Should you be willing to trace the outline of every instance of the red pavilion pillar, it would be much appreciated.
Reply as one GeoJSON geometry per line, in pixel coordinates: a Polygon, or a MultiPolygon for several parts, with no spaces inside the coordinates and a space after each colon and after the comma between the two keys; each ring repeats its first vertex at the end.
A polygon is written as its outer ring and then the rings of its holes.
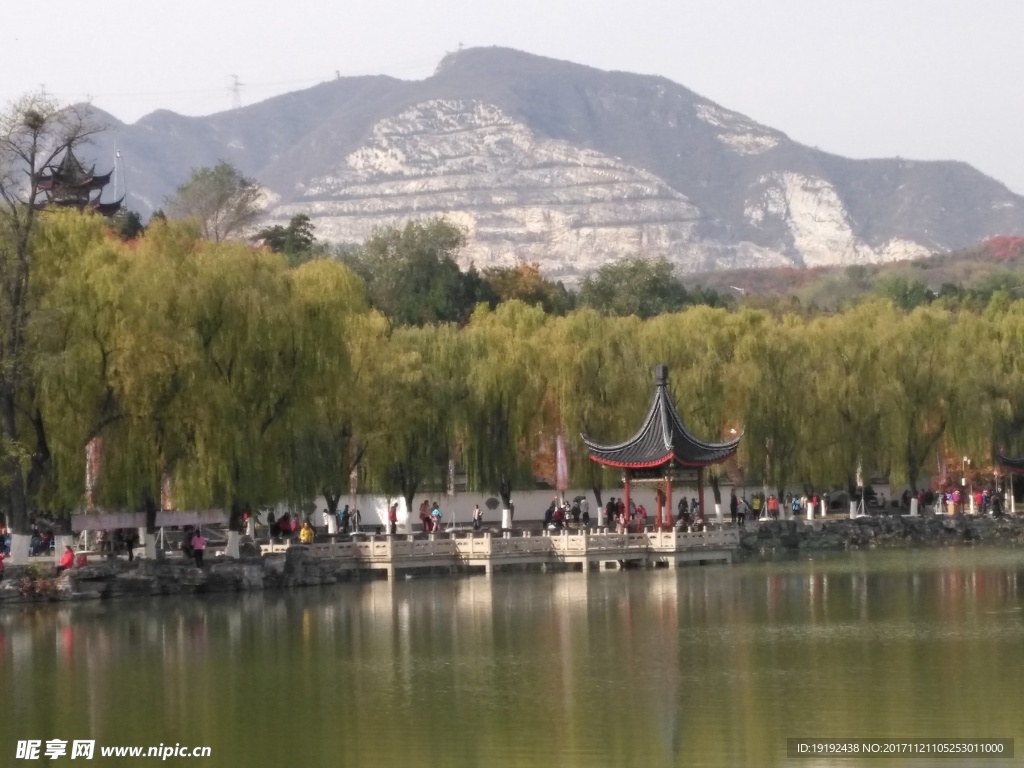
{"type": "Polygon", "coordinates": [[[671,475],[666,475],[666,504],[664,520],[664,526],[669,530],[673,528],[672,481],[671,475]]]}
{"type": "Polygon", "coordinates": [[[697,474],[698,506],[699,504],[699,516],[702,523],[705,521],[704,488],[704,478],[703,467],[698,467],[697,474]]]}
{"type": "MultiPolygon", "coordinates": [[[[624,473],[624,500],[625,514],[628,518],[630,507],[630,477],[627,469],[624,473]]],[[[628,521],[627,523],[627,532],[628,530],[628,521]]]]}

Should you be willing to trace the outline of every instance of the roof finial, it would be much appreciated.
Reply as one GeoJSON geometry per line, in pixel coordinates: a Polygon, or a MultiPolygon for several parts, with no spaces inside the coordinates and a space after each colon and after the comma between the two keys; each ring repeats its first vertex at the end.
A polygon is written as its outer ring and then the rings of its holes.
{"type": "Polygon", "coordinates": [[[658,363],[654,369],[656,384],[659,387],[667,387],[668,369],[667,365],[663,363],[658,363]]]}

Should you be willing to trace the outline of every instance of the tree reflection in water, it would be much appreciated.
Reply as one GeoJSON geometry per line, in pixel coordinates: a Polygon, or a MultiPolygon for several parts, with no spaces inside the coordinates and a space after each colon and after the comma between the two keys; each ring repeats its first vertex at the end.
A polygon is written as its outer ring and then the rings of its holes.
{"type": "Polygon", "coordinates": [[[5,609],[0,615],[0,670],[10,706],[0,725],[4,745],[26,738],[96,739],[99,744],[210,744],[218,766],[252,765],[497,766],[555,764],[560,766],[681,765],[782,765],[786,738],[807,735],[865,737],[1018,736],[1023,675],[1018,659],[1024,628],[1016,553],[1000,549],[850,555],[822,560],[648,571],[375,581],[304,590],[5,609]]]}

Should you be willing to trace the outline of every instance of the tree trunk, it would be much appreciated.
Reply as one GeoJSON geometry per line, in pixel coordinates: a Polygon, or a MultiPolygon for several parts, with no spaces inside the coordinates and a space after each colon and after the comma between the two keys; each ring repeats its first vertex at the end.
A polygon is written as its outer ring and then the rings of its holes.
{"type": "Polygon", "coordinates": [[[598,486],[593,486],[592,491],[596,499],[598,509],[600,510],[603,509],[602,492],[602,488],[598,486]]]}
{"type": "Polygon", "coordinates": [[[719,477],[716,475],[711,475],[710,480],[713,492],[714,501],[716,505],[721,505],[722,501],[721,492],[719,481],[719,477]]]}
{"type": "Polygon", "coordinates": [[[917,463],[917,458],[911,440],[907,440],[907,463],[908,481],[912,495],[916,496],[918,492],[917,487],[918,468],[917,463]]]}
{"type": "Polygon", "coordinates": [[[503,476],[499,482],[499,494],[504,508],[509,510],[511,502],[511,484],[506,477],[503,476]]]}
{"type": "Polygon", "coordinates": [[[232,502],[230,509],[228,525],[228,529],[237,533],[244,533],[243,522],[243,514],[248,506],[241,500],[236,498],[232,502]]]}
{"type": "Polygon", "coordinates": [[[328,512],[336,518],[338,506],[342,497],[342,493],[339,491],[334,491],[323,487],[322,492],[324,496],[328,512]]]}
{"type": "Polygon", "coordinates": [[[411,482],[403,485],[403,497],[406,503],[407,515],[407,521],[406,526],[407,532],[412,533],[412,519],[414,499],[418,486],[418,482],[411,482]]]}
{"type": "Polygon", "coordinates": [[[13,534],[26,535],[30,534],[27,504],[22,467],[15,452],[11,450],[17,443],[17,436],[15,394],[10,384],[5,384],[0,391],[0,428],[9,456],[5,462],[9,483],[9,503],[7,524],[13,534]]]}
{"type": "Polygon", "coordinates": [[[147,535],[151,535],[156,534],[158,530],[156,524],[156,517],[159,510],[159,506],[152,497],[150,493],[146,492],[144,499],[145,527],[147,535]]]}

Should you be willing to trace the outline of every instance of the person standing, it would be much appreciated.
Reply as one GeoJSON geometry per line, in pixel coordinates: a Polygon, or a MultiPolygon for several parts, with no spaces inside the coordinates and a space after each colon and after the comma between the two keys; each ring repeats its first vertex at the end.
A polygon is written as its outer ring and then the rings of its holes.
{"type": "Polygon", "coordinates": [[[729,506],[730,512],[730,519],[733,524],[736,524],[738,520],[738,499],[736,495],[735,489],[733,489],[730,496],[729,506]]]}
{"type": "Polygon", "coordinates": [[[207,544],[207,540],[202,535],[200,527],[196,529],[191,541],[191,547],[194,559],[198,568],[203,568],[203,557],[207,544]]]}
{"type": "Polygon", "coordinates": [[[429,501],[425,498],[422,502],[419,508],[419,518],[422,524],[423,532],[425,533],[429,533],[432,526],[431,522],[429,501]]]}
{"type": "Polygon", "coordinates": [[[397,532],[397,504],[392,504],[389,508],[388,513],[389,533],[394,536],[397,532]]]}
{"type": "Polygon", "coordinates": [[[482,522],[482,512],[478,503],[474,507],[472,515],[472,524],[474,530],[479,530],[481,526],[482,522]]]}

